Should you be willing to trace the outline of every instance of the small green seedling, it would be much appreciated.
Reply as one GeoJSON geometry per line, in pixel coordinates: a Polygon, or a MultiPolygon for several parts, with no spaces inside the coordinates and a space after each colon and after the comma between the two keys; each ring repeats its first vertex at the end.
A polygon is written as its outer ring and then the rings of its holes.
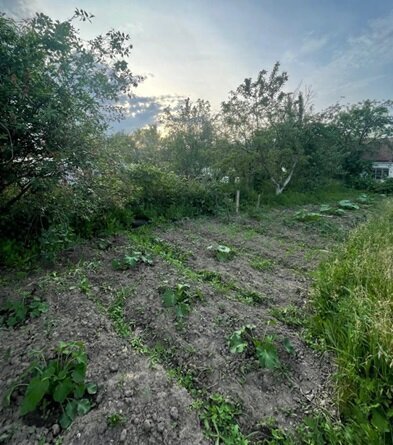
{"type": "Polygon", "coordinates": [[[107,416],[107,425],[112,428],[125,423],[125,417],[123,414],[115,412],[107,416]]]}
{"type": "Polygon", "coordinates": [[[351,201],[349,200],[342,200],[338,202],[339,207],[346,210],[358,210],[359,208],[359,206],[351,201]]]}
{"type": "Polygon", "coordinates": [[[228,261],[232,259],[235,255],[235,251],[229,247],[224,245],[220,245],[216,246],[210,245],[207,249],[213,252],[215,258],[219,261],[228,261]]]}
{"type": "Polygon", "coordinates": [[[38,297],[35,297],[30,294],[24,294],[20,300],[10,301],[11,300],[6,301],[2,307],[0,307],[0,326],[12,327],[16,327],[24,323],[29,318],[36,318],[48,311],[49,307],[47,303],[38,297]]]}
{"type": "Polygon", "coordinates": [[[177,284],[175,288],[164,288],[162,291],[162,300],[164,307],[169,308],[174,308],[175,312],[177,318],[181,320],[188,316],[191,310],[191,305],[196,296],[198,299],[200,295],[190,295],[190,286],[186,284],[177,284]]]}
{"type": "Polygon", "coordinates": [[[153,261],[150,255],[141,252],[133,251],[130,255],[126,255],[120,259],[114,259],[112,262],[112,266],[114,270],[118,270],[123,271],[135,268],[138,264],[143,263],[149,265],[153,265],[153,261]]]}
{"type": "Polygon", "coordinates": [[[259,271],[263,271],[272,269],[274,264],[274,263],[272,260],[268,259],[253,259],[250,263],[251,267],[259,271]]]}
{"type": "Polygon", "coordinates": [[[33,362],[24,375],[28,383],[24,381],[12,387],[6,396],[6,402],[10,403],[12,393],[18,387],[26,387],[20,410],[20,415],[24,416],[35,411],[44,419],[54,416],[59,418],[59,423],[63,429],[68,428],[77,416],[86,414],[92,408],[91,396],[97,392],[97,385],[86,382],[87,358],[84,343],[80,342],[60,342],[56,349],[54,358],[47,361],[42,357],[33,362]]]}

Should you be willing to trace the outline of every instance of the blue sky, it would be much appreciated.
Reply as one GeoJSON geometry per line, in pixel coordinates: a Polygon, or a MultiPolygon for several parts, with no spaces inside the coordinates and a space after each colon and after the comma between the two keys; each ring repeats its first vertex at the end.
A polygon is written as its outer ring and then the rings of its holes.
{"type": "Polygon", "coordinates": [[[135,73],[146,75],[146,80],[134,91],[138,97],[133,100],[132,116],[118,128],[131,129],[152,122],[162,106],[173,103],[180,97],[202,98],[210,101],[216,110],[231,90],[236,88],[246,77],[253,77],[262,69],[270,70],[275,61],[280,61],[284,70],[288,71],[290,80],[287,88],[312,87],[315,109],[321,109],[338,101],[353,102],[367,98],[393,98],[393,0],[182,0],[75,0],[66,2],[58,0],[0,0],[0,9],[18,16],[25,16],[32,11],[40,11],[59,19],[69,18],[76,6],[96,15],[92,24],[80,24],[81,35],[88,38],[114,27],[131,34],[134,49],[129,62],[135,73]]]}

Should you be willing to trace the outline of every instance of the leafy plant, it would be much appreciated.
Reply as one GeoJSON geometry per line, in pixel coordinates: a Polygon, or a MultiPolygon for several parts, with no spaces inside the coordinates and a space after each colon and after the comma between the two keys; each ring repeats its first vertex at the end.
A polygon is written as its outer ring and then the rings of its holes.
{"type": "Polygon", "coordinates": [[[326,214],[341,216],[341,215],[345,214],[345,210],[341,208],[335,208],[331,206],[326,204],[323,204],[320,206],[319,213],[326,214]]]}
{"type": "Polygon", "coordinates": [[[87,294],[89,293],[91,286],[89,281],[87,277],[82,277],[79,284],[79,288],[82,293],[87,294]]]}
{"type": "Polygon", "coordinates": [[[372,202],[372,198],[368,195],[363,193],[364,194],[359,195],[357,199],[357,201],[363,204],[368,204],[372,202]]]}
{"type": "Polygon", "coordinates": [[[135,268],[138,264],[143,263],[148,265],[152,265],[153,261],[150,255],[137,251],[133,251],[130,255],[126,255],[120,259],[114,259],[112,262],[112,266],[114,270],[119,270],[123,271],[129,269],[135,268]]]}
{"type": "Polygon", "coordinates": [[[241,432],[239,426],[236,421],[236,417],[241,413],[239,406],[235,405],[220,394],[213,394],[201,408],[200,418],[204,428],[204,431],[207,437],[213,440],[216,445],[224,444],[229,445],[247,445],[250,443],[241,432]]]}
{"type": "Polygon", "coordinates": [[[92,407],[91,396],[97,392],[97,385],[86,382],[87,358],[84,344],[80,342],[60,342],[56,349],[54,358],[47,361],[43,358],[32,363],[27,372],[30,379],[27,384],[22,383],[11,389],[6,396],[8,404],[11,396],[17,386],[26,386],[23,400],[20,409],[20,414],[24,416],[37,410],[43,418],[47,418],[51,415],[59,416],[59,422],[63,429],[68,428],[76,416],[86,414],[92,407]]]}
{"type": "Polygon", "coordinates": [[[294,216],[295,219],[299,221],[305,222],[314,221],[320,220],[323,216],[321,213],[313,212],[308,211],[308,210],[303,209],[301,210],[296,212],[294,216]]]}
{"type": "Polygon", "coordinates": [[[251,267],[252,267],[257,270],[262,271],[273,269],[274,263],[272,260],[268,259],[253,259],[250,263],[251,267]]]}
{"type": "Polygon", "coordinates": [[[187,284],[177,284],[175,288],[164,288],[162,291],[162,300],[164,307],[169,308],[174,308],[175,312],[177,318],[181,320],[188,316],[191,310],[191,302],[195,299],[195,295],[190,295],[190,286],[187,284]]]}
{"type": "Polygon", "coordinates": [[[270,310],[270,314],[280,321],[291,327],[299,327],[304,325],[304,315],[298,307],[293,305],[290,305],[285,307],[275,307],[270,310]]]}
{"type": "Polygon", "coordinates": [[[125,417],[124,415],[120,413],[115,412],[107,416],[107,425],[110,427],[115,427],[124,423],[125,421],[125,417]]]}
{"type": "MultiPolygon", "coordinates": [[[[276,369],[281,367],[281,363],[278,354],[278,349],[275,335],[269,335],[265,332],[260,339],[255,337],[252,332],[255,328],[255,325],[245,325],[238,330],[234,331],[230,337],[228,343],[231,353],[242,353],[246,351],[257,358],[261,367],[269,369],[276,369]]],[[[288,338],[283,338],[282,345],[287,353],[292,354],[294,351],[293,345],[288,338]]]]}
{"type": "Polygon", "coordinates": [[[338,202],[339,207],[346,210],[358,210],[359,208],[359,206],[351,201],[349,200],[342,200],[338,202]]]}
{"type": "Polygon", "coordinates": [[[240,353],[244,352],[247,348],[251,339],[252,342],[252,331],[257,327],[254,325],[248,324],[233,332],[229,339],[229,347],[231,353],[240,353]]]}
{"type": "Polygon", "coordinates": [[[25,322],[29,318],[35,318],[48,311],[49,307],[47,303],[41,299],[30,294],[24,294],[20,300],[10,301],[9,299],[0,309],[0,326],[4,325],[8,327],[15,327],[25,322]]]}
{"type": "Polygon", "coordinates": [[[228,261],[232,259],[235,255],[235,254],[234,250],[229,247],[224,245],[220,245],[216,246],[210,245],[212,246],[208,246],[208,250],[212,251],[214,255],[215,258],[219,261],[228,261]]]}

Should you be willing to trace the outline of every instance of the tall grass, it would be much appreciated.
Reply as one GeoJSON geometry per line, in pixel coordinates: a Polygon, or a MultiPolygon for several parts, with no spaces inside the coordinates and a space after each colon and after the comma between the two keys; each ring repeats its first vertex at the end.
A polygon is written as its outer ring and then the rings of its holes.
{"type": "Polygon", "coordinates": [[[311,331],[325,347],[333,351],[336,356],[338,369],[336,377],[337,385],[338,403],[341,419],[357,433],[356,443],[373,444],[393,444],[393,201],[388,201],[377,208],[373,218],[353,232],[345,245],[340,248],[335,257],[322,265],[317,273],[313,302],[315,313],[311,321],[311,331]]]}

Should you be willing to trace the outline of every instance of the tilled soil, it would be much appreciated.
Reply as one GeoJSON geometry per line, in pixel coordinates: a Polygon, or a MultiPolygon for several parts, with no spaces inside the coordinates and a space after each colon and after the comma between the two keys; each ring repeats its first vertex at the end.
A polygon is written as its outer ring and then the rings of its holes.
{"type": "Polygon", "coordinates": [[[83,341],[89,354],[88,376],[99,388],[93,409],[86,416],[78,417],[67,431],[61,431],[56,423],[29,425],[17,412],[22,395],[16,392],[9,407],[2,407],[0,423],[0,443],[21,444],[208,444],[195,407],[195,396],[205,398],[217,392],[242,407],[237,421],[243,434],[253,443],[264,438],[266,419],[274,418],[278,427],[291,428],[314,408],[331,409],[332,389],[330,383],[332,366],[327,357],[321,356],[307,346],[302,337],[302,328],[276,314],[289,306],[302,311],[307,303],[310,281],[309,274],[339,241],[328,234],[331,230],[344,235],[368,214],[365,208],[342,217],[328,218],[329,225],[314,225],[291,221],[292,211],[271,210],[261,222],[240,216],[226,221],[205,218],[184,221],[152,232],[149,238],[182,253],[176,261],[156,249],[153,266],[142,264],[127,271],[114,271],[111,262],[145,246],[137,233],[110,238],[104,247],[98,241],[74,248],[63,254],[53,270],[32,274],[17,282],[11,274],[3,274],[1,298],[17,298],[21,291],[33,292],[49,303],[49,312],[17,329],[0,329],[0,396],[4,394],[29,365],[33,351],[52,351],[59,341],[83,341]],[[275,335],[281,367],[277,370],[261,369],[254,356],[244,354],[232,354],[228,347],[228,339],[233,331],[247,324],[255,324],[255,336],[275,335]],[[163,307],[161,293],[163,287],[173,288],[179,284],[188,284],[193,298],[189,316],[180,321],[172,309],[163,307]],[[207,247],[219,244],[230,246],[237,252],[231,261],[219,262],[207,247]],[[107,423],[112,413],[121,414],[122,421],[113,427],[107,423]],[[257,271],[252,264],[257,260],[269,260],[269,267],[257,271]],[[191,377],[193,389],[180,383],[174,376],[191,377]],[[215,283],[202,278],[208,271],[220,278],[215,283]],[[288,338],[295,352],[289,354],[282,345],[288,338]],[[259,295],[254,302],[248,295],[259,295]],[[114,317],[113,307],[121,310],[114,317]]]}

